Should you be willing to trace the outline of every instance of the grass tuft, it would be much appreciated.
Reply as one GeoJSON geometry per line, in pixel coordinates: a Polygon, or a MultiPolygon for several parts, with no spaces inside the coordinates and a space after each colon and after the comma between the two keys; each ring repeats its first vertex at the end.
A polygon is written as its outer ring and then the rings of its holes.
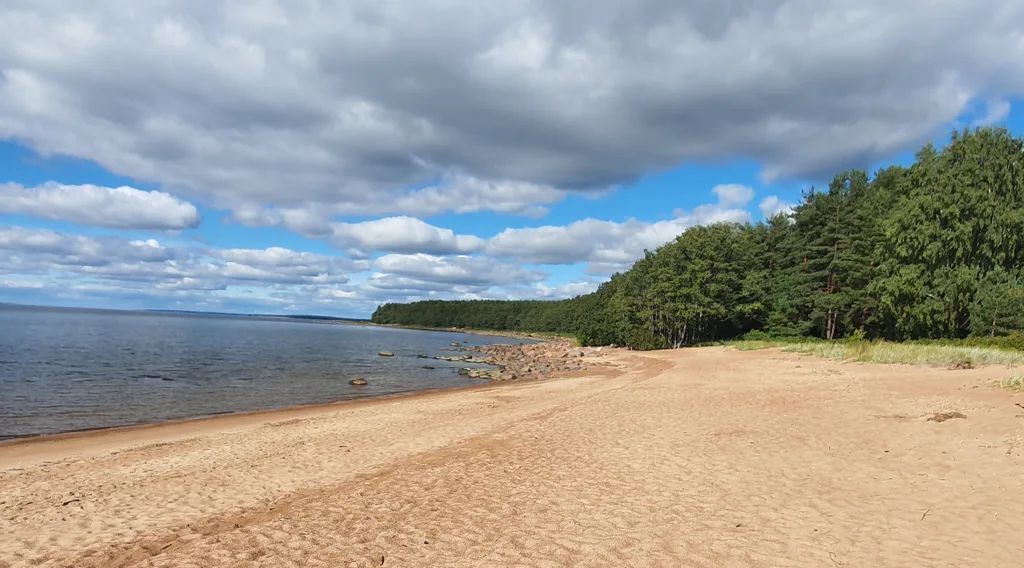
{"type": "Polygon", "coordinates": [[[1024,391],[1024,375],[1018,374],[1002,380],[998,384],[1003,388],[1004,388],[1016,391],[1024,391]]]}
{"type": "Polygon", "coordinates": [[[742,350],[753,350],[779,346],[785,351],[813,355],[833,359],[874,363],[937,366],[955,369],[965,369],[988,365],[1024,365],[1024,352],[993,347],[940,344],[900,343],[881,341],[811,341],[763,340],[738,340],[727,344],[742,350]]]}
{"type": "Polygon", "coordinates": [[[775,341],[769,340],[737,340],[735,341],[727,342],[726,344],[742,351],[751,351],[781,346],[781,344],[775,341]]]}

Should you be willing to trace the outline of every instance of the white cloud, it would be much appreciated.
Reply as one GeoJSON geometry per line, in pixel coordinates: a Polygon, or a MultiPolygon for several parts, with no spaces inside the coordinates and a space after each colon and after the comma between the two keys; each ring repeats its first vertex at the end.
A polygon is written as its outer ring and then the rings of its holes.
{"type": "Polygon", "coordinates": [[[228,279],[251,280],[261,282],[306,283],[325,285],[343,283],[349,281],[345,271],[353,267],[352,263],[344,259],[277,247],[271,247],[266,249],[231,249],[212,251],[211,255],[224,262],[215,268],[215,273],[228,279]]]}
{"type": "Polygon", "coordinates": [[[485,242],[478,237],[470,235],[458,235],[451,230],[434,226],[412,217],[400,216],[355,223],[335,223],[330,226],[331,234],[330,241],[342,248],[351,248],[363,251],[385,251],[403,253],[414,253],[419,252],[433,254],[467,253],[481,249],[485,242]]]}
{"type": "Polygon", "coordinates": [[[461,255],[446,257],[424,254],[389,254],[376,259],[373,265],[379,272],[375,277],[395,276],[419,282],[481,287],[537,281],[543,278],[543,274],[525,270],[517,266],[500,263],[490,258],[461,255]]]}
{"type": "Polygon", "coordinates": [[[265,285],[315,285],[326,286],[348,282],[347,270],[366,268],[345,259],[276,247],[265,249],[216,249],[169,246],[152,239],[142,241],[117,238],[70,235],[48,230],[19,227],[0,228],[0,273],[57,277],[67,277],[66,284],[72,287],[75,278],[87,281],[101,280],[108,283],[115,283],[126,288],[152,287],[165,290],[218,290],[234,285],[250,284],[265,285]]]}
{"type": "Polygon", "coordinates": [[[131,241],[122,239],[90,237],[63,234],[48,230],[16,227],[0,228],[0,250],[11,255],[15,262],[29,264],[51,264],[66,267],[82,267],[86,269],[99,266],[109,266],[117,262],[163,262],[175,260],[177,252],[162,246],[157,240],[131,241]]]}
{"type": "MultiPolygon", "coordinates": [[[[251,226],[263,226],[280,225],[306,236],[320,238],[332,234],[333,218],[346,215],[368,216],[389,213],[403,213],[421,217],[448,212],[465,213],[488,211],[534,217],[544,216],[548,210],[546,206],[562,200],[566,193],[552,187],[510,180],[484,180],[454,173],[433,185],[394,193],[386,198],[356,205],[348,202],[291,207],[263,206],[243,203],[235,206],[232,218],[240,223],[251,226]]],[[[410,218],[402,215],[401,220],[410,218]]]]}
{"type": "Polygon", "coordinates": [[[156,191],[145,191],[125,186],[113,188],[90,185],[66,185],[52,182],[33,187],[25,187],[16,183],[0,183],[0,213],[14,213],[104,227],[128,229],[179,230],[196,227],[200,222],[200,216],[194,205],[164,192],[156,191]]]}
{"type": "Polygon", "coordinates": [[[741,186],[730,185],[715,187],[720,202],[698,206],[691,211],[676,210],[674,219],[652,222],[631,219],[622,223],[589,218],[561,226],[546,226],[531,228],[507,229],[490,239],[485,250],[488,254],[498,257],[508,257],[531,263],[546,264],[572,264],[580,262],[588,262],[588,271],[597,274],[605,274],[625,269],[642,256],[645,249],[652,250],[672,240],[689,227],[720,222],[746,222],[750,220],[749,211],[735,206],[752,199],[753,191],[741,186]]]}
{"type": "Polygon", "coordinates": [[[985,107],[985,114],[972,122],[971,127],[981,127],[994,125],[1002,122],[1006,120],[1010,114],[1011,106],[1009,102],[1005,100],[997,99],[986,101],[985,107]]]}
{"type": "Polygon", "coordinates": [[[723,184],[712,187],[712,192],[717,196],[721,205],[726,207],[743,206],[750,202],[754,196],[754,190],[750,187],[738,184],[723,184]]]}
{"type": "Polygon", "coordinates": [[[779,214],[790,214],[795,206],[794,204],[785,202],[777,196],[772,195],[764,198],[758,205],[760,211],[764,218],[768,219],[779,214]]]}
{"type": "Polygon", "coordinates": [[[554,203],[563,199],[565,193],[550,186],[511,180],[486,180],[463,175],[454,175],[448,177],[440,184],[409,192],[388,205],[388,209],[423,215],[429,215],[450,211],[461,213],[489,210],[498,212],[538,217],[546,214],[547,210],[543,205],[554,203]]]}
{"type": "Polygon", "coordinates": [[[39,290],[45,288],[45,283],[38,280],[27,280],[19,279],[15,280],[9,279],[0,280],[0,288],[19,290],[39,290]]]}
{"type": "Polygon", "coordinates": [[[995,100],[983,122],[999,121],[1012,97],[1024,95],[1024,4],[1015,0],[949,0],[936,10],[933,0],[745,0],[713,3],[577,1],[480,4],[362,0],[333,3],[302,3],[268,0],[241,10],[225,0],[170,6],[126,0],[92,2],[11,0],[0,15],[0,138],[19,141],[41,152],[90,159],[110,170],[236,211],[300,211],[342,214],[421,214],[441,210],[482,210],[535,214],[569,190],[598,191],[686,161],[746,158],[762,164],[765,179],[820,177],[918,146],[980,100],[995,100]]]}
{"type": "Polygon", "coordinates": [[[537,285],[526,295],[526,299],[561,299],[570,298],[591,293],[597,289],[600,283],[592,280],[575,281],[553,286],[550,286],[542,283],[537,285]]]}

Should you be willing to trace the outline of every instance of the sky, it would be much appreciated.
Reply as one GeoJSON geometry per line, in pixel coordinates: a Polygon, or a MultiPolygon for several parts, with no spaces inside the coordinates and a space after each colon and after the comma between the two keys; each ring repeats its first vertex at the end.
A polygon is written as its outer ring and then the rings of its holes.
{"type": "Polygon", "coordinates": [[[953,129],[996,125],[1024,135],[1024,4],[1016,0],[820,0],[479,2],[359,0],[170,1],[100,0],[95,2],[8,0],[0,16],[0,262],[0,302],[134,309],[150,308],[367,317],[380,303],[435,298],[557,299],[582,294],[691,226],[724,221],[754,222],[798,204],[802,192],[847,169],[910,163],[923,143],[944,144],[953,129]]]}

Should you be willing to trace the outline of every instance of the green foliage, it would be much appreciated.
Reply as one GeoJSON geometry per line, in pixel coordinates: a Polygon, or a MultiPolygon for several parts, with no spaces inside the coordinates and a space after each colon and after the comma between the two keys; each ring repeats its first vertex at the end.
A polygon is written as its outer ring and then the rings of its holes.
{"type": "Polygon", "coordinates": [[[1001,268],[997,268],[984,276],[978,284],[974,300],[970,308],[971,328],[974,335],[1002,336],[1010,334],[1015,330],[1024,329],[1024,280],[1015,274],[1001,268]]]}
{"type": "Polygon", "coordinates": [[[973,347],[987,347],[1007,350],[1024,351],[1024,332],[1015,332],[1007,335],[998,336],[979,335],[981,336],[971,336],[964,339],[914,340],[910,343],[930,345],[959,345],[973,347]]]}
{"type": "Polygon", "coordinates": [[[1024,349],[1024,143],[998,128],[955,133],[945,150],[925,146],[912,166],[881,169],[873,178],[858,170],[838,174],[825,191],[809,190],[793,212],[756,225],[724,224],[692,228],[659,249],[647,253],[629,271],[615,275],[594,293],[564,301],[435,301],[382,305],[373,315],[374,322],[436,327],[454,327],[575,334],[582,345],[620,344],[637,349],[676,347],[747,336],[753,346],[780,337],[833,339],[852,338],[851,346],[834,348],[866,350],[860,357],[903,357],[887,344],[868,348],[866,340],[964,340],[960,346],[1024,349]]]}
{"type": "Polygon", "coordinates": [[[1016,332],[1003,336],[996,336],[992,337],[986,336],[969,338],[964,342],[969,345],[988,347],[995,347],[1008,350],[1015,350],[1024,351],[1024,333],[1020,332],[1016,332]]]}
{"type": "Polygon", "coordinates": [[[897,204],[880,220],[886,248],[880,254],[880,274],[868,290],[879,297],[883,324],[878,331],[891,338],[927,338],[964,337],[971,333],[983,334],[982,329],[972,329],[970,311],[980,284],[989,272],[1001,270],[1014,271],[1024,264],[1024,163],[1021,140],[1014,139],[1004,130],[982,129],[972,133],[955,134],[949,146],[940,152],[928,147],[921,151],[916,162],[896,185],[899,191],[897,204]]]}
{"type": "Polygon", "coordinates": [[[862,328],[854,331],[848,338],[851,341],[857,342],[861,342],[865,341],[866,337],[866,332],[862,328]]]}
{"type": "Polygon", "coordinates": [[[449,327],[488,330],[501,330],[531,332],[573,333],[576,329],[573,323],[576,305],[569,301],[508,301],[490,300],[450,301],[431,300],[404,304],[385,303],[375,311],[372,317],[374,323],[403,325],[407,326],[444,328],[449,327]]]}
{"type": "Polygon", "coordinates": [[[757,329],[749,332],[740,337],[740,341],[771,341],[773,338],[773,336],[764,330],[757,329]]]}

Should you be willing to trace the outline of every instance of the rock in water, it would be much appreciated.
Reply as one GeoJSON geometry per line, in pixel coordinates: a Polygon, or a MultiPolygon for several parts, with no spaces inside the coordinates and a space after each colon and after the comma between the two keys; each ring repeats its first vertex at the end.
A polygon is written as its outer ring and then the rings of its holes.
{"type": "Polygon", "coordinates": [[[377,354],[382,357],[393,357],[395,353],[388,351],[381,351],[377,354]]]}
{"type": "Polygon", "coordinates": [[[349,381],[349,384],[355,386],[364,386],[368,384],[367,380],[363,378],[359,377],[361,378],[354,378],[349,381]]]}

